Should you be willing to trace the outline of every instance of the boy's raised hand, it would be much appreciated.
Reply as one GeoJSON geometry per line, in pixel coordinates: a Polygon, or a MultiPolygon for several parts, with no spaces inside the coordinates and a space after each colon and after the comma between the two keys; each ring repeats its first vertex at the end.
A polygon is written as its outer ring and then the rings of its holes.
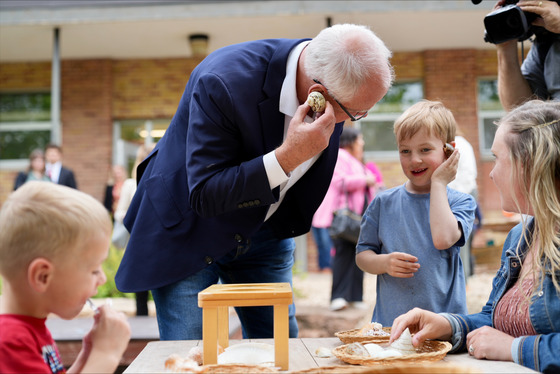
{"type": "Polygon", "coordinates": [[[431,180],[432,184],[436,183],[440,183],[446,186],[448,184],[455,179],[457,172],[460,156],[459,152],[456,148],[451,155],[436,169],[432,175],[431,180]]]}
{"type": "Polygon", "coordinates": [[[94,372],[98,373],[107,372],[114,372],[118,365],[128,345],[131,333],[129,324],[124,313],[116,311],[107,305],[103,305],[94,316],[94,323],[92,328],[88,334],[84,337],[81,355],[84,355],[85,364],[80,372],[94,372]]]}

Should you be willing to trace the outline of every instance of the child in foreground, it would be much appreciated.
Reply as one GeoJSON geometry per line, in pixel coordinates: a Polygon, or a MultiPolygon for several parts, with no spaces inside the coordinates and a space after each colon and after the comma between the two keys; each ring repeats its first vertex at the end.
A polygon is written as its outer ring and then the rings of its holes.
{"type": "Polygon", "coordinates": [[[402,169],[408,180],[404,185],[383,192],[376,196],[366,211],[362,220],[360,237],[357,246],[356,263],[362,270],[377,275],[377,296],[372,320],[390,327],[396,317],[414,307],[418,307],[437,312],[467,313],[466,302],[465,277],[459,254],[472,229],[476,204],[472,196],[449,188],[447,184],[455,178],[459,157],[458,149],[447,158],[444,148],[446,143],[454,143],[456,124],[453,114],[439,102],[421,101],[408,109],[396,121],[394,127],[402,169]]]}
{"type": "MultiPolygon", "coordinates": [[[[110,218],[104,207],[92,197],[78,190],[48,182],[28,182],[8,197],[0,211],[0,274],[3,279],[3,290],[0,309],[0,373],[60,373],[65,371],[57,347],[45,323],[50,312],[64,319],[72,319],[78,315],[89,298],[97,293],[97,288],[107,280],[101,266],[108,254],[112,227],[110,218]]],[[[128,344],[130,336],[130,329],[125,315],[104,305],[96,312],[92,329],[84,338],[81,351],[68,372],[114,372],[128,344]]]]}

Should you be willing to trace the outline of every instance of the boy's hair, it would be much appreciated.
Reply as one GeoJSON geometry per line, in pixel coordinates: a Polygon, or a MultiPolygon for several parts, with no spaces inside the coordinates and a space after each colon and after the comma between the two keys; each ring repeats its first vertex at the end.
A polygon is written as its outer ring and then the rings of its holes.
{"type": "Polygon", "coordinates": [[[110,237],[112,227],[110,217],[104,206],[90,195],[68,187],[55,184],[50,182],[30,181],[12,193],[4,203],[0,212],[0,274],[7,279],[26,269],[33,259],[42,257],[52,261],[59,255],[66,256],[101,232],[110,237]]]}
{"type": "Polygon", "coordinates": [[[406,139],[410,138],[422,129],[426,129],[429,135],[434,135],[441,139],[445,144],[455,140],[457,124],[451,111],[444,106],[441,102],[425,100],[423,100],[409,107],[395,122],[394,127],[394,132],[398,143],[406,139]]]}

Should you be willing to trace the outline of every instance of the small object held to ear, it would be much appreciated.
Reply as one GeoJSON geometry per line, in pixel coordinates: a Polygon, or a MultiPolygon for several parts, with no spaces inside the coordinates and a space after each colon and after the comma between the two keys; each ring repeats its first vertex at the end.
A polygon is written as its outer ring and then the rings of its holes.
{"type": "Polygon", "coordinates": [[[444,146],[444,151],[447,158],[449,158],[454,151],[455,149],[451,144],[447,143],[444,146]]]}
{"type": "Polygon", "coordinates": [[[324,97],[321,93],[317,91],[314,91],[309,94],[307,99],[307,103],[315,113],[325,112],[324,111],[326,107],[326,102],[324,97]]]}

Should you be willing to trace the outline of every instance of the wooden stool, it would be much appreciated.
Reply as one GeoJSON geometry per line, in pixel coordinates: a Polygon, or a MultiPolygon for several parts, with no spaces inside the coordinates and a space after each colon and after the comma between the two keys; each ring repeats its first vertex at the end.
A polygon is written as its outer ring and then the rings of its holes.
{"type": "Polygon", "coordinates": [[[275,365],[284,370],[288,370],[289,362],[289,318],[288,307],[292,302],[292,291],[289,283],[255,283],[253,284],[215,284],[202,291],[198,295],[198,304],[203,310],[203,361],[204,365],[217,363],[218,344],[225,348],[229,346],[229,306],[274,306],[274,333],[275,365]]]}

